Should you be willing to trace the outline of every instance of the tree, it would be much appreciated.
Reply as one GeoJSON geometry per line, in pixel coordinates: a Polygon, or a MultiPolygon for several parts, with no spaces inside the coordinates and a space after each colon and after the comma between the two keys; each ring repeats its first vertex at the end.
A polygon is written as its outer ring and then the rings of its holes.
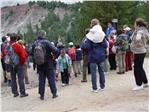
{"type": "Polygon", "coordinates": [[[89,26],[91,19],[96,18],[98,18],[100,20],[100,24],[101,24],[104,30],[104,32],[107,26],[107,22],[113,20],[111,19],[116,18],[120,21],[118,21],[119,29],[125,24],[129,24],[127,25],[132,26],[134,22],[137,17],[142,17],[148,20],[149,16],[148,15],[148,4],[147,2],[137,1],[108,1],[86,1],[81,4],[80,13],[81,13],[80,22],[80,36],[82,37],[84,36],[84,32],[87,27],[89,27],[89,26]]]}

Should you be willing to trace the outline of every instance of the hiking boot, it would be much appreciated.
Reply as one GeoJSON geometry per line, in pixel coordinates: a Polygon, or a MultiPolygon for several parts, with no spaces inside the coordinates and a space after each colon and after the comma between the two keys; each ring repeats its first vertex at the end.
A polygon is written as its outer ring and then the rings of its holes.
{"type": "Polygon", "coordinates": [[[87,80],[81,80],[81,82],[87,82],[87,80]]]}
{"type": "Polygon", "coordinates": [[[16,92],[13,97],[15,97],[19,96],[18,92],[17,94],[16,92]]]}
{"type": "Polygon", "coordinates": [[[42,100],[44,100],[44,95],[41,95],[40,98],[42,100]]]}
{"type": "Polygon", "coordinates": [[[77,77],[77,73],[75,73],[75,77],[77,77]]]}
{"type": "Polygon", "coordinates": [[[7,78],[5,76],[4,81],[4,83],[7,83],[7,78]]]}
{"type": "Polygon", "coordinates": [[[52,99],[53,97],[53,99],[58,97],[58,95],[53,95],[52,99]]]}
{"type": "Polygon", "coordinates": [[[29,95],[26,93],[22,94],[21,93],[20,97],[27,97],[29,95]]]}
{"type": "Polygon", "coordinates": [[[124,72],[118,72],[116,73],[120,75],[126,73],[124,72]]]}

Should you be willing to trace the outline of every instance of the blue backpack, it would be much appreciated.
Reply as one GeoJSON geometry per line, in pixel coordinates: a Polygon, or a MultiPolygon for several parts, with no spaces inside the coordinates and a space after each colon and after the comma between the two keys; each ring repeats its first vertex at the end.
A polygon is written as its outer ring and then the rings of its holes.
{"type": "Polygon", "coordinates": [[[19,57],[15,52],[13,46],[15,43],[11,44],[13,45],[8,45],[8,48],[7,46],[5,53],[6,51],[6,55],[4,61],[7,65],[8,64],[15,66],[18,65],[20,61],[19,62],[19,57]]]}

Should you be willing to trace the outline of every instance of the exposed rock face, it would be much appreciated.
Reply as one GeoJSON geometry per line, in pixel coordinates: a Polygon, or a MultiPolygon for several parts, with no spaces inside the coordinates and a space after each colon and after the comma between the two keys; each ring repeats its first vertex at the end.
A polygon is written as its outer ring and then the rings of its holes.
{"type": "Polygon", "coordinates": [[[47,16],[48,12],[48,10],[44,9],[43,8],[38,6],[39,5],[34,5],[30,8],[28,4],[24,4],[26,5],[15,6],[6,8],[2,8],[1,11],[1,31],[2,35],[4,35],[10,32],[10,33],[12,32],[17,33],[19,30],[22,34],[23,33],[27,31],[27,25],[31,23],[33,30],[35,30],[35,26],[37,25],[40,26],[40,23],[45,16],[47,16]]]}

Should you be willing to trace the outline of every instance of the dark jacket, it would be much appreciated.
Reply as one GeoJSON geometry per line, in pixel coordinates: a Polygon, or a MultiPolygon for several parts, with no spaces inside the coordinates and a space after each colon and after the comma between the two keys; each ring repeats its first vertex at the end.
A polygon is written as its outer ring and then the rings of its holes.
{"type": "Polygon", "coordinates": [[[50,43],[51,42],[45,39],[46,38],[38,37],[37,39],[32,46],[32,56],[34,53],[34,49],[36,45],[37,41],[40,41],[43,46],[44,46],[46,50],[45,63],[42,65],[38,65],[37,68],[38,70],[53,69],[54,67],[54,63],[52,62],[54,62],[52,57],[53,57],[54,54],[57,58],[59,54],[59,50],[54,46],[50,43]]]}
{"type": "Polygon", "coordinates": [[[105,39],[100,43],[95,43],[86,38],[81,45],[81,48],[84,49],[88,49],[89,53],[88,55],[88,59],[90,63],[99,63],[104,61],[106,57],[106,50],[108,46],[107,43],[106,39],[105,39]]]}
{"type": "Polygon", "coordinates": [[[82,51],[79,47],[79,49],[76,49],[76,54],[75,52],[76,56],[76,61],[81,61],[82,59],[82,51]]]}

